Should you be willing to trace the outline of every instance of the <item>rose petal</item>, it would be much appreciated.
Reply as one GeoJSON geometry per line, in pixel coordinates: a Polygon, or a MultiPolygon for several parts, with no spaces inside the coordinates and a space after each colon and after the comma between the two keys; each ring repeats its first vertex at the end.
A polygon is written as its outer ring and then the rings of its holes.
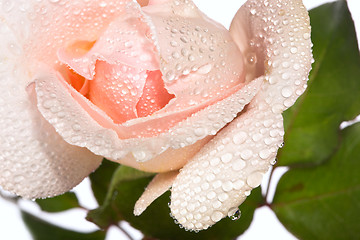
{"type": "Polygon", "coordinates": [[[96,63],[96,69],[97,71],[94,80],[89,81],[89,89],[88,96],[89,100],[101,109],[106,112],[109,117],[116,123],[122,123],[130,119],[138,117],[136,107],[143,93],[143,89],[146,81],[147,75],[146,71],[142,71],[138,69],[125,65],[112,65],[101,61],[96,63]]]}
{"type": "Polygon", "coordinates": [[[231,34],[241,50],[246,54],[248,59],[258,60],[255,67],[253,62],[252,67],[256,72],[252,71],[254,76],[265,73],[267,82],[263,86],[262,93],[263,97],[275,112],[281,112],[291,106],[304,91],[313,59],[311,49],[310,29],[308,13],[303,5],[301,0],[293,0],[284,2],[280,0],[266,0],[268,1],[249,0],[240,9],[233,20],[230,30],[231,34]]]}
{"type": "Polygon", "coordinates": [[[234,214],[236,209],[246,198],[250,193],[251,189],[260,185],[263,175],[274,161],[277,151],[283,140],[283,120],[281,114],[276,114],[272,112],[270,106],[264,103],[258,104],[250,103],[247,109],[239,117],[234,120],[219,133],[186,165],[182,169],[172,186],[171,204],[170,206],[172,215],[176,218],[181,225],[187,229],[196,230],[201,230],[206,229],[226,216],[234,214]]]}
{"type": "Polygon", "coordinates": [[[164,83],[162,79],[162,74],[159,70],[155,71],[148,72],[148,74],[141,98],[136,106],[137,110],[138,117],[145,117],[153,114],[161,109],[168,104],[170,100],[175,96],[169,93],[165,88],[164,83]]]}
{"type": "Polygon", "coordinates": [[[256,1],[250,0],[241,8],[236,16],[232,25],[232,34],[243,52],[250,54],[250,63],[256,66],[247,66],[248,80],[260,74],[264,74],[267,81],[260,92],[252,101],[244,112],[219,133],[184,167],[172,186],[172,195],[171,208],[172,214],[186,229],[199,230],[205,229],[227,216],[234,214],[239,206],[250,193],[251,189],[261,184],[262,176],[274,161],[277,150],[282,143],[283,135],[283,120],[281,114],[283,110],[290,106],[303,91],[305,86],[298,86],[306,82],[312,62],[309,20],[306,10],[300,1],[290,1],[286,4],[281,1],[256,1]],[[292,89],[297,94],[288,94],[286,88],[292,89]],[[293,78],[289,79],[285,74],[289,74],[293,78]],[[252,49],[253,44],[258,47],[252,49]],[[302,71],[297,67],[302,66],[302,71]]]}
{"type": "Polygon", "coordinates": [[[6,19],[6,23],[13,29],[16,29],[16,35],[24,47],[28,61],[27,65],[31,65],[30,71],[34,74],[37,70],[37,60],[52,66],[57,62],[57,51],[62,47],[75,41],[92,41],[96,40],[110,22],[123,13],[127,4],[133,2],[132,0],[112,1],[113,0],[91,1],[77,1],[65,0],[53,1],[20,0],[16,1],[11,1],[10,5],[1,9],[1,14],[6,19]]]}
{"type": "Polygon", "coordinates": [[[152,5],[163,4],[172,0],[149,0],[149,1],[148,5],[152,5]]]}
{"type": "Polygon", "coordinates": [[[143,171],[159,173],[164,172],[177,170],[183,167],[204,145],[210,141],[213,136],[208,136],[203,139],[199,140],[193,144],[185,147],[176,149],[170,148],[163,152],[158,155],[149,161],[142,162],[136,161],[136,159],[132,153],[128,154],[123,158],[118,161],[123,164],[143,171]]]}
{"type": "MultiPolygon", "coordinates": [[[[98,119],[91,117],[88,112],[84,109],[88,103],[84,103],[82,107],[78,102],[74,102],[74,98],[78,98],[79,93],[74,90],[70,93],[68,88],[58,79],[57,74],[48,72],[38,76],[36,83],[36,91],[42,93],[38,95],[38,106],[40,111],[43,115],[55,128],[65,140],[71,144],[79,146],[86,147],[97,155],[101,155],[107,158],[119,161],[129,153],[132,153],[137,160],[142,161],[149,160],[164,151],[170,147],[175,149],[187,146],[193,144],[197,141],[209,135],[215,135],[219,129],[220,129],[233,119],[254,96],[258,91],[263,80],[261,79],[254,81],[240,89],[229,97],[222,100],[194,114],[190,117],[174,126],[170,131],[148,138],[129,138],[134,130],[136,132],[146,131],[151,121],[144,122],[148,118],[138,119],[138,123],[131,126],[116,126],[108,119],[99,112],[94,112],[98,119]],[[54,108],[60,110],[55,113],[50,110],[54,108]],[[51,96],[56,96],[57,101],[54,101],[51,96]]],[[[86,101],[85,97],[80,99],[86,101]]],[[[158,122],[154,120],[155,124],[158,122]]]]}
{"type": "MultiPolygon", "coordinates": [[[[33,85],[29,86],[27,92],[23,83],[30,80],[23,80],[28,78],[22,66],[17,64],[21,61],[20,57],[22,53],[21,48],[10,28],[0,22],[1,33],[0,34],[0,53],[7,57],[2,59],[2,69],[0,69],[0,120],[1,124],[0,133],[0,186],[4,189],[27,198],[36,198],[53,196],[61,194],[69,190],[79,183],[82,179],[99,166],[101,162],[102,158],[91,153],[87,149],[69,145],[57,134],[55,130],[42,116],[36,108],[36,98],[34,94],[33,85]]],[[[56,112],[56,108],[51,110],[56,112]]]]}
{"type": "Polygon", "coordinates": [[[137,216],[141,214],[153,201],[166,192],[170,188],[172,184],[179,172],[177,171],[171,171],[173,172],[169,172],[158,174],[156,175],[146,188],[144,192],[140,198],[138,200],[135,205],[134,210],[134,215],[137,216]]]}
{"type": "Polygon", "coordinates": [[[117,64],[122,65],[127,65],[136,68],[140,67],[144,70],[155,70],[159,69],[158,56],[158,51],[153,39],[151,26],[149,25],[147,17],[141,12],[140,6],[135,3],[129,3],[123,11],[118,13],[118,17],[111,22],[107,27],[105,32],[98,38],[90,50],[85,54],[80,55],[75,47],[63,48],[58,52],[59,60],[61,61],[79,74],[87,79],[92,79],[95,74],[95,65],[97,60],[101,60],[113,65],[117,64]]]}
{"type": "Polygon", "coordinates": [[[161,60],[160,64],[166,89],[176,96],[159,114],[166,112],[174,112],[195,106],[224,94],[234,87],[244,82],[243,59],[241,53],[232,39],[228,31],[224,27],[210,19],[200,12],[194,4],[190,1],[168,1],[165,3],[144,7],[143,11],[150,17],[153,24],[160,50],[161,60]]]}

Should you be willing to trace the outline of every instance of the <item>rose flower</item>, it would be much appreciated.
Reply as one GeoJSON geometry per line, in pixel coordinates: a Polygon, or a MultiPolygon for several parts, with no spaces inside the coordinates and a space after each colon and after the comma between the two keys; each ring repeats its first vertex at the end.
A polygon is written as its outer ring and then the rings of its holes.
{"type": "Polygon", "coordinates": [[[158,173],[135,205],[134,214],[139,215],[155,199],[171,187],[171,214],[186,229],[197,230],[206,229],[224,217],[233,214],[253,188],[259,186],[263,175],[274,162],[277,151],[283,141],[284,134],[282,112],[292,105],[305,90],[312,59],[309,20],[307,12],[300,0],[248,0],[235,16],[229,31],[203,14],[190,0],[154,0],[146,1],[120,0],[115,1],[63,0],[20,0],[1,2],[0,101],[0,170],[0,187],[26,198],[40,198],[58,195],[70,190],[98,167],[104,158],[145,171],[158,173]]]}

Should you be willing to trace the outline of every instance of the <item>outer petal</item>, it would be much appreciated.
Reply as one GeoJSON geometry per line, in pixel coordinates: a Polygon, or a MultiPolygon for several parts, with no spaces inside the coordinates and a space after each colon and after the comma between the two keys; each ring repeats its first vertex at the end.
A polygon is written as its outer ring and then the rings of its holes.
{"type": "Polygon", "coordinates": [[[104,127],[98,123],[101,121],[95,121],[79,103],[75,102],[71,94],[75,96],[80,93],[74,91],[70,93],[62,83],[57,78],[56,74],[48,72],[41,75],[37,78],[36,83],[39,110],[43,115],[55,128],[64,139],[71,144],[83,147],[86,147],[96,154],[101,155],[107,158],[119,161],[129,153],[132,153],[135,158],[139,161],[145,161],[150,159],[163,152],[170,147],[175,149],[184,147],[193,144],[197,141],[204,138],[209,135],[215,135],[219,129],[223,127],[235,117],[254,96],[260,87],[262,80],[253,81],[227,98],[212,105],[194,114],[185,120],[177,124],[169,131],[150,138],[128,138],[132,131],[138,131],[140,125],[140,130],[147,131],[146,123],[142,122],[138,125],[118,127],[110,124],[110,121],[105,121],[104,127]]]}
{"type": "Polygon", "coordinates": [[[277,150],[282,143],[283,135],[283,120],[281,115],[282,111],[293,104],[296,99],[303,91],[312,62],[309,20],[306,10],[300,1],[265,0],[261,1],[249,0],[239,11],[235,18],[231,29],[240,49],[250,56],[248,67],[248,79],[263,73],[265,81],[262,89],[243,113],[213,138],[182,170],[173,184],[172,191],[171,210],[174,217],[187,229],[200,230],[207,228],[224,217],[235,213],[239,204],[241,204],[250,193],[251,189],[261,184],[262,176],[274,162],[277,150]]]}
{"type": "Polygon", "coordinates": [[[144,12],[149,15],[155,27],[156,34],[159,44],[161,60],[160,64],[165,86],[169,92],[175,94],[176,98],[167,105],[161,112],[174,112],[201,104],[202,103],[220,96],[224,96],[228,93],[230,89],[244,82],[243,56],[232,39],[227,29],[207,17],[190,1],[181,1],[168,1],[164,4],[148,6],[143,8],[144,12]]]}
{"type": "Polygon", "coordinates": [[[233,215],[236,211],[238,206],[243,202],[250,193],[251,189],[260,185],[263,175],[274,161],[277,151],[283,140],[283,120],[281,114],[276,114],[271,111],[271,107],[264,103],[251,103],[246,110],[215,137],[183,168],[172,186],[171,205],[171,213],[178,221],[183,226],[187,229],[196,230],[202,230],[207,228],[220,220],[224,217],[233,215]]]}
{"type": "Polygon", "coordinates": [[[123,12],[128,3],[132,3],[132,0],[122,0],[116,1],[108,0],[96,1],[80,0],[74,1],[68,0],[48,1],[26,0],[19,0],[15,1],[4,1],[0,2],[1,15],[5,18],[6,24],[12,28],[24,49],[26,56],[25,64],[30,68],[30,73],[34,74],[37,70],[38,65],[36,60],[46,63],[51,66],[57,63],[57,51],[62,47],[75,41],[95,41],[102,32],[114,18],[123,12]]]}
{"type": "Polygon", "coordinates": [[[273,110],[280,113],[292,105],[296,100],[305,90],[309,72],[311,68],[312,58],[310,34],[310,27],[308,14],[301,0],[264,0],[260,1],[254,0],[249,0],[240,9],[233,20],[230,29],[231,34],[239,47],[245,54],[251,63],[247,72],[253,73],[249,77],[265,74],[266,78],[266,82],[263,86],[262,93],[263,97],[273,110]]]}
{"type": "Polygon", "coordinates": [[[153,180],[149,183],[141,197],[138,200],[135,205],[134,210],[134,215],[138,216],[139,215],[156,199],[168,190],[169,190],[175,179],[178,174],[178,171],[171,171],[173,172],[168,172],[159,174],[155,176],[153,180]]]}
{"type": "Polygon", "coordinates": [[[118,12],[118,17],[109,24],[106,29],[96,41],[90,50],[86,54],[78,56],[75,49],[70,46],[63,46],[59,53],[59,60],[67,64],[76,72],[87,79],[92,79],[95,74],[95,65],[97,60],[101,60],[113,65],[117,64],[130,66],[136,68],[141,68],[144,70],[155,70],[159,69],[158,57],[158,50],[154,42],[153,32],[146,15],[142,14],[139,4],[134,3],[128,3],[123,11],[118,12]]]}
{"type": "Polygon", "coordinates": [[[16,64],[20,61],[18,56],[22,53],[21,46],[17,45],[17,40],[7,26],[1,23],[0,42],[1,63],[0,76],[0,166],[0,186],[7,190],[28,198],[35,198],[52,196],[61,194],[69,190],[79,183],[82,179],[99,166],[101,161],[101,157],[96,156],[86,149],[72,146],[67,143],[57,134],[55,130],[42,116],[36,108],[36,97],[34,93],[33,85],[29,86],[27,92],[21,83],[26,81],[27,76],[22,68],[16,64]]]}

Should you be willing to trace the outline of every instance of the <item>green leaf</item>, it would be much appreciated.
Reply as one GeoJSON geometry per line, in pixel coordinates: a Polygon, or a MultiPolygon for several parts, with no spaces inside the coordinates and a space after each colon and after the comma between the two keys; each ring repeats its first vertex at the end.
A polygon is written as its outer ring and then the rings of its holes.
{"type": "Polygon", "coordinates": [[[278,184],[272,207],[279,219],[287,229],[300,239],[325,239],[329,240],[334,239],[360,239],[360,223],[359,219],[360,211],[360,179],[359,175],[360,165],[360,122],[343,130],[340,135],[341,143],[338,149],[330,159],[323,165],[307,169],[294,169],[287,172],[280,180],[278,184]]]}
{"type": "Polygon", "coordinates": [[[67,210],[74,208],[80,207],[78,200],[74,192],[68,192],[64,194],[56,197],[44,199],[37,199],[36,202],[40,207],[43,211],[52,212],[59,212],[67,210]]]}
{"type": "Polygon", "coordinates": [[[102,204],[104,202],[107,192],[109,188],[112,176],[115,171],[119,166],[119,164],[105,159],[102,162],[101,166],[94,172],[88,177],[90,177],[91,185],[94,195],[98,203],[98,204],[102,204]]]}
{"type": "Polygon", "coordinates": [[[346,1],[339,1],[330,4],[326,4],[310,11],[311,24],[312,28],[312,39],[314,46],[313,51],[315,60],[308,84],[309,85],[307,90],[294,106],[284,113],[285,125],[285,146],[279,151],[278,158],[278,165],[303,166],[316,165],[326,161],[329,157],[336,149],[339,143],[339,126],[342,121],[352,119],[360,113],[360,60],[354,25],[347,7],[346,1]]]}
{"type": "MultiPolygon", "coordinates": [[[[152,203],[142,215],[137,217],[133,215],[133,210],[135,203],[140,196],[151,179],[151,177],[141,177],[118,181],[112,192],[113,194],[107,197],[108,201],[105,201],[105,204],[89,213],[88,218],[103,228],[109,227],[109,223],[115,224],[122,220],[126,220],[134,227],[143,232],[145,236],[160,239],[232,239],[244,232],[251,223],[254,211],[258,206],[262,204],[262,198],[260,188],[254,190],[250,197],[240,206],[243,215],[238,221],[232,221],[229,219],[224,219],[208,230],[197,233],[192,232],[188,232],[180,228],[169,215],[170,211],[168,204],[170,200],[168,192],[152,203]]],[[[116,179],[120,177],[113,177],[116,179]]]]}
{"type": "MultiPolygon", "coordinates": [[[[124,209],[128,214],[123,215],[126,221],[127,221],[134,227],[142,231],[146,236],[158,239],[168,239],[175,240],[192,239],[216,240],[220,239],[225,240],[231,240],[242,234],[249,226],[252,221],[254,212],[256,208],[262,205],[261,189],[257,187],[253,192],[240,207],[242,215],[239,220],[233,221],[228,218],[222,220],[207,230],[204,230],[197,233],[184,230],[177,224],[174,221],[169,215],[170,211],[168,205],[170,198],[170,192],[168,192],[162,196],[149,206],[149,207],[142,215],[137,217],[133,215],[129,209],[124,209]]],[[[135,201],[132,201],[132,207],[135,201]]]]}
{"type": "Polygon", "coordinates": [[[86,240],[101,240],[105,239],[106,232],[102,231],[98,231],[89,233],[82,233],[64,229],[49,223],[45,221],[40,219],[33,215],[24,211],[21,211],[22,217],[26,225],[30,231],[32,235],[34,240],[63,240],[67,239],[86,240]]]}
{"type": "MultiPolygon", "coordinates": [[[[114,211],[118,207],[114,203],[113,199],[119,194],[118,187],[129,181],[140,179],[154,175],[153,173],[144,172],[128,167],[117,164],[117,168],[112,175],[111,181],[107,182],[106,183],[107,179],[103,179],[98,175],[96,179],[92,178],[92,182],[95,182],[96,180],[100,181],[103,186],[108,186],[101,191],[106,192],[106,195],[103,201],[103,203],[99,208],[89,212],[87,219],[93,222],[103,229],[105,229],[123,219],[120,212],[114,211]]],[[[132,189],[129,189],[129,192],[123,192],[121,196],[125,195],[132,194],[132,189]]],[[[100,169],[100,173],[104,173],[104,170],[100,169]]],[[[111,165],[106,164],[106,169],[111,165]]],[[[143,191],[145,186],[141,190],[143,191]]]]}

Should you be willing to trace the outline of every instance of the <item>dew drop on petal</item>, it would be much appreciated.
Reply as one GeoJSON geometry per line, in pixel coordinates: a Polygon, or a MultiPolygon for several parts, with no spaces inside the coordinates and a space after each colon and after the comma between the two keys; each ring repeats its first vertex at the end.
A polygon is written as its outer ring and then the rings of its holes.
{"type": "Polygon", "coordinates": [[[228,217],[232,220],[238,220],[241,216],[241,211],[236,207],[232,208],[230,208],[228,212],[228,217]]]}
{"type": "Polygon", "coordinates": [[[215,211],[211,216],[211,220],[215,222],[217,222],[221,220],[224,216],[222,212],[218,211],[215,211]]]}
{"type": "Polygon", "coordinates": [[[260,185],[262,181],[263,175],[261,172],[253,172],[255,173],[250,174],[247,179],[247,183],[250,187],[254,188],[259,186],[260,185]]]}

